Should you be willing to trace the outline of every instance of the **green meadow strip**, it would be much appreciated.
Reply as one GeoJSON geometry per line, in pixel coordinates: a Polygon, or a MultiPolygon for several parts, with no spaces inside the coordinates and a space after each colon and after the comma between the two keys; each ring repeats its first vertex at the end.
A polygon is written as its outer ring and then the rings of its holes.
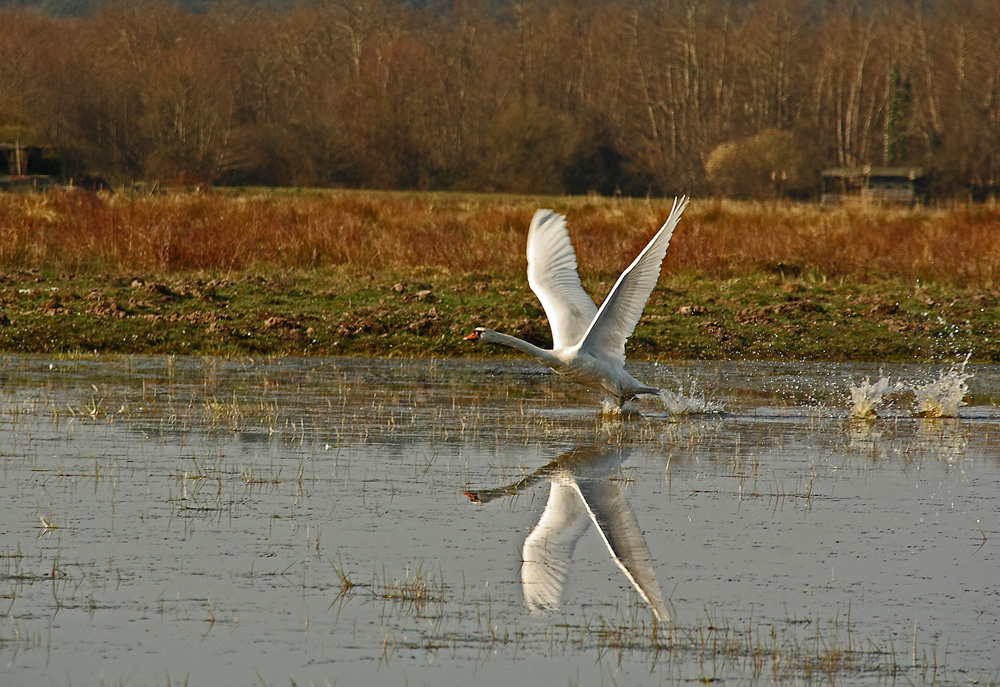
{"type": "MultiPolygon", "coordinates": [[[[551,341],[543,311],[526,283],[524,247],[530,213],[542,205],[567,214],[585,288],[600,302],[620,272],[668,214],[670,200],[316,191],[293,195],[248,191],[161,195],[0,194],[0,351],[57,354],[155,353],[208,355],[505,356],[511,352],[466,345],[461,339],[479,324],[544,345],[551,341]]],[[[970,355],[973,362],[1000,361],[1000,207],[969,205],[946,208],[893,208],[695,200],[684,215],[669,249],[660,281],[629,344],[629,359],[741,359],[950,361],[970,355]]]]}

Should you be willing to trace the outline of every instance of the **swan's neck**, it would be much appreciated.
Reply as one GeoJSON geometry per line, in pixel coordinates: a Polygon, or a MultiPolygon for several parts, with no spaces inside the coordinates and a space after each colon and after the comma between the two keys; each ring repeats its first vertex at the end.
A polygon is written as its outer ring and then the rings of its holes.
{"type": "Polygon", "coordinates": [[[475,492],[464,492],[470,499],[477,503],[484,504],[497,498],[512,496],[516,496],[551,474],[558,468],[555,460],[512,484],[496,488],[475,492]]]}
{"type": "Polygon", "coordinates": [[[483,336],[483,340],[487,342],[503,344],[517,349],[531,356],[550,367],[558,365],[560,361],[552,352],[538,347],[530,343],[516,337],[491,330],[486,330],[483,336]]]}

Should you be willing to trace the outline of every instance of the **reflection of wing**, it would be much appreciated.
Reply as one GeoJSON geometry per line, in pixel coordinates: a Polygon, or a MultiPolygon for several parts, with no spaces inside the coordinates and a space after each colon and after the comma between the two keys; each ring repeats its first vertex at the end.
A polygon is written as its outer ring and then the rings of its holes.
{"type": "Polygon", "coordinates": [[[653,570],[653,562],[636,518],[622,490],[612,479],[615,468],[625,460],[626,453],[598,447],[581,447],[565,453],[536,471],[507,486],[476,492],[463,492],[475,502],[484,503],[496,498],[516,495],[548,475],[551,482],[549,498],[539,521],[527,538],[523,548],[522,581],[526,604],[532,612],[556,610],[560,606],[568,574],[569,565],[577,542],[588,526],[588,515],[597,526],[614,560],[648,604],[658,620],[667,622],[670,618],[653,570]]]}
{"type": "Polygon", "coordinates": [[[583,478],[576,481],[577,488],[615,561],[652,609],[658,620],[668,621],[670,617],[663,600],[659,585],[654,575],[652,558],[634,513],[625,497],[624,491],[605,475],[603,478],[583,478]]]}
{"type": "Polygon", "coordinates": [[[587,509],[574,484],[566,473],[554,473],[547,505],[539,521],[524,543],[521,575],[526,604],[531,611],[549,611],[557,609],[560,605],[567,577],[569,564],[577,542],[588,526],[587,509]]]}

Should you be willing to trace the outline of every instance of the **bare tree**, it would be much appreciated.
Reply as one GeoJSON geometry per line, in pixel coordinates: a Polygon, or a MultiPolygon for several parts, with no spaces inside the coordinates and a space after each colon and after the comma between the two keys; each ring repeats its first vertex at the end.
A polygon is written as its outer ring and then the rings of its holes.
{"type": "Polygon", "coordinates": [[[445,6],[404,4],[391,0],[347,0],[273,8],[242,2],[218,4],[198,14],[155,1],[141,4],[113,3],[82,19],[55,18],[18,9],[0,9],[0,123],[58,146],[64,157],[96,172],[125,179],[195,178],[226,183],[319,184],[386,187],[547,189],[552,191],[703,192],[724,187],[717,178],[726,145],[776,133],[794,135],[814,165],[919,164],[930,170],[940,192],[988,195],[1000,185],[1000,8],[990,0],[943,0],[936,3],[785,0],[633,0],[623,3],[580,3],[569,0],[514,0],[496,5],[460,0],[445,6]]]}

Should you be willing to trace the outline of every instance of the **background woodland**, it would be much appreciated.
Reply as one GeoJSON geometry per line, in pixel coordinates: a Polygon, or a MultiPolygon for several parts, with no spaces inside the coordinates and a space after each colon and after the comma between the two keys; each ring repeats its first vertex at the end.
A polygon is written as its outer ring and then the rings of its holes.
{"type": "Polygon", "coordinates": [[[813,196],[825,167],[864,165],[921,166],[932,198],[994,198],[1000,185],[1000,4],[994,0],[901,1],[811,0],[537,0],[411,5],[388,0],[336,0],[269,5],[225,1],[198,7],[147,2],[105,2],[74,16],[23,6],[0,6],[0,141],[53,146],[67,175],[99,175],[117,183],[148,181],[222,184],[461,190],[544,193],[712,194],[736,197],[813,196]]]}

